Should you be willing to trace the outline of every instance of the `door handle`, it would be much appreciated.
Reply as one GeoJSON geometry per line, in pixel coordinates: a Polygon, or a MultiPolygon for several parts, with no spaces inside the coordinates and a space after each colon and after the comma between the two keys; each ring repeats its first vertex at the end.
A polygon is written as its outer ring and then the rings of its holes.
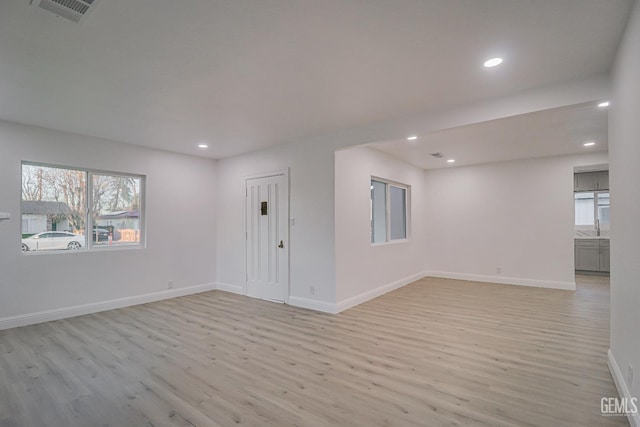
{"type": "Polygon", "coordinates": [[[282,240],[281,240],[278,246],[278,248],[284,248],[284,245],[282,240]]]}

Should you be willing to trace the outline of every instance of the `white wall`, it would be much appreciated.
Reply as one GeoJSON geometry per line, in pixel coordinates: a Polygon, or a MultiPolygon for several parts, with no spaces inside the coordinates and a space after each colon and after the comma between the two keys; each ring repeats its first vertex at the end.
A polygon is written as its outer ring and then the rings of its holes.
{"type": "MultiPolygon", "coordinates": [[[[611,205],[611,248],[611,359],[621,375],[617,377],[613,369],[614,376],[621,394],[626,386],[633,397],[640,397],[640,182],[640,5],[637,1],[619,50],[613,72],[613,97],[611,107],[609,124],[611,205]],[[627,375],[629,363],[635,368],[635,381],[630,385],[627,375]]],[[[640,425],[640,417],[636,417],[636,425],[640,425]]]]}
{"type": "Polygon", "coordinates": [[[495,163],[475,166],[430,170],[426,172],[427,214],[421,219],[428,224],[425,268],[434,276],[494,282],[570,289],[575,288],[574,269],[574,239],[573,166],[607,163],[606,153],[592,155],[555,157],[495,163]]]}
{"type": "Polygon", "coordinates": [[[431,112],[403,118],[366,124],[360,127],[340,130],[307,138],[303,141],[295,140],[288,144],[218,161],[218,178],[219,183],[217,244],[219,249],[217,258],[218,288],[241,293],[245,282],[244,251],[244,182],[246,176],[290,167],[290,210],[297,223],[290,230],[290,304],[326,311],[336,311],[335,237],[334,218],[334,150],[376,141],[395,139],[414,133],[425,134],[431,131],[550,108],[600,99],[608,93],[608,80],[602,76],[594,78],[557,86],[524,92],[510,97],[480,103],[435,114],[431,112]],[[312,295],[310,287],[316,289],[312,295]]]}
{"type": "Polygon", "coordinates": [[[549,158],[425,172],[387,155],[363,146],[335,151],[331,144],[303,143],[280,147],[218,161],[218,248],[217,266],[219,288],[242,293],[245,280],[244,255],[244,188],[246,176],[289,168],[291,185],[291,217],[295,217],[295,225],[291,227],[290,304],[325,311],[339,311],[419,277],[426,271],[436,275],[552,287],[571,288],[575,286],[573,264],[573,167],[607,163],[606,154],[549,158]],[[372,247],[369,241],[369,180],[372,175],[412,185],[412,238],[410,242],[372,247]],[[502,268],[501,274],[496,276],[495,267],[502,268]]]}
{"type": "Polygon", "coordinates": [[[338,309],[342,310],[421,277],[426,261],[424,256],[426,223],[424,219],[426,215],[425,171],[386,154],[368,147],[357,147],[337,151],[335,157],[335,246],[336,284],[338,309]],[[372,176],[408,185],[410,186],[409,241],[403,242],[372,245],[370,234],[370,182],[372,176]]]}
{"type": "Polygon", "coordinates": [[[387,121],[365,124],[359,128],[345,129],[270,149],[219,161],[216,173],[216,162],[171,154],[113,142],[2,122],[0,126],[0,210],[9,210],[15,219],[0,226],[0,318],[32,312],[158,292],[166,288],[168,280],[173,280],[177,288],[216,281],[220,288],[237,291],[244,283],[244,176],[290,167],[291,213],[297,224],[291,228],[290,303],[330,312],[336,310],[334,151],[339,148],[466,124],[503,116],[601,98],[608,89],[606,79],[599,77],[562,86],[523,93],[515,96],[434,114],[430,113],[387,121]],[[60,254],[27,258],[16,252],[19,245],[19,169],[21,159],[144,174],[148,174],[148,248],[143,251],[116,252],[105,254],[84,253],[71,256],[60,254]],[[105,275],[69,282],[55,275],[77,270],[79,277],[99,270],[105,262],[119,264],[128,273],[115,282],[105,275]],[[220,182],[218,195],[215,187],[220,182]]]}
{"type": "Polygon", "coordinates": [[[245,225],[245,180],[247,176],[290,168],[290,216],[295,218],[295,225],[290,227],[290,304],[332,312],[336,296],[335,292],[333,194],[334,170],[334,150],[330,144],[313,144],[301,143],[287,145],[218,161],[217,179],[220,184],[217,198],[218,228],[217,240],[219,249],[217,259],[218,281],[221,289],[241,292],[245,282],[245,225]],[[315,289],[312,295],[310,287],[315,289]]]}
{"type": "Polygon", "coordinates": [[[215,283],[216,236],[216,168],[215,161],[186,156],[93,138],[0,121],[0,210],[11,213],[12,220],[0,223],[0,321],[9,317],[165,291],[169,280],[173,280],[175,289],[215,283]],[[21,160],[146,175],[147,249],[137,250],[22,255],[20,249],[21,160]]]}

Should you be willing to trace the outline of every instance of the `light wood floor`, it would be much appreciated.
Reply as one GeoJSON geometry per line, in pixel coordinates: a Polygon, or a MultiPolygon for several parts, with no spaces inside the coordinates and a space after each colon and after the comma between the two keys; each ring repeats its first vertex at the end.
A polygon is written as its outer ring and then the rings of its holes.
{"type": "Polygon", "coordinates": [[[600,417],[600,397],[618,396],[607,368],[606,353],[609,341],[609,294],[607,278],[579,277],[579,290],[574,292],[427,278],[335,316],[327,315],[216,291],[203,294],[0,332],[0,426],[152,426],[175,425],[221,426],[238,425],[317,426],[336,425],[370,426],[511,425],[567,426],[628,425],[625,418],[600,417]]]}

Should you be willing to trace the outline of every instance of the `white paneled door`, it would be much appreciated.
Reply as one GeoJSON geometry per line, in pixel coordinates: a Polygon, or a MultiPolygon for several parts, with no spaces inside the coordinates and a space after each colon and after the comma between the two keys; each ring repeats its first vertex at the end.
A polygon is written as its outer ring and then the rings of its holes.
{"type": "Polygon", "coordinates": [[[288,218],[289,205],[288,180],[285,173],[257,178],[247,179],[246,184],[246,246],[247,296],[274,301],[285,302],[288,296],[289,280],[288,218]]]}

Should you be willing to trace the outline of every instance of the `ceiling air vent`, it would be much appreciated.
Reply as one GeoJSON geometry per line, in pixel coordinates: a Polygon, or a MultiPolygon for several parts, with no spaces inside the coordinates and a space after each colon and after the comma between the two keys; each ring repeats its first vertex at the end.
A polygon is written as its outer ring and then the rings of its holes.
{"type": "Polygon", "coordinates": [[[56,15],[70,20],[74,22],[79,22],[86,16],[90,9],[98,0],[31,0],[31,5],[38,8],[43,9],[56,15]]]}
{"type": "Polygon", "coordinates": [[[431,153],[430,155],[435,158],[439,158],[438,159],[443,157],[442,153],[438,152],[434,153],[431,153]]]}

